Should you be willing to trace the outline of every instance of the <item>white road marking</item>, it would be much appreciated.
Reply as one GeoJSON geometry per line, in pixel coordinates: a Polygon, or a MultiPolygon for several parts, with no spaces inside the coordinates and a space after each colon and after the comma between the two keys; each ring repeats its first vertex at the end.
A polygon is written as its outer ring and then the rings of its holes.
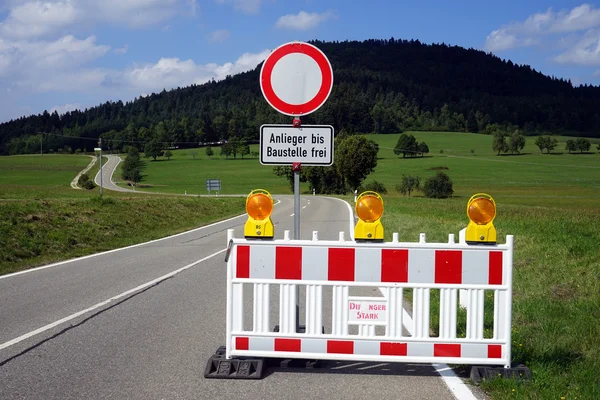
{"type": "MultiPolygon", "coordinates": [[[[447,364],[431,364],[439,374],[455,398],[459,400],[477,400],[477,399],[465,384],[454,372],[447,364]]],[[[412,318],[404,308],[403,311],[403,325],[408,332],[412,337],[413,331],[413,322],[412,318]]]]}
{"type": "Polygon", "coordinates": [[[66,322],[104,306],[109,304],[114,301],[154,285],[196,265],[225,252],[228,249],[223,249],[219,251],[201,259],[153,280],[115,296],[88,308],[68,316],[59,320],[27,333],[0,345],[0,350],[9,347],[22,341],[44,332],[66,322]]]}
{"type": "Polygon", "coordinates": [[[351,240],[354,240],[354,213],[351,206],[350,205],[347,201],[337,198],[333,197],[327,197],[329,198],[341,201],[347,205],[349,213],[349,231],[351,240]]]}
{"type": "Polygon", "coordinates": [[[380,367],[389,365],[389,363],[379,363],[381,364],[377,364],[363,367],[359,368],[356,369],[358,370],[366,370],[380,367]]]}
{"type": "Polygon", "coordinates": [[[58,266],[102,255],[133,248],[148,244],[153,243],[172,238],[214,226],[222,223],[231,221],[237,218],[244,217],[247,215],[243,214],[238,216],[234,217],[188,231],[154,240],[125,247],[106,251],[89,255],[60,262],[26,270],[0,276],[0,280],[31,272],[39,271],[44,269],[58,266]]]}

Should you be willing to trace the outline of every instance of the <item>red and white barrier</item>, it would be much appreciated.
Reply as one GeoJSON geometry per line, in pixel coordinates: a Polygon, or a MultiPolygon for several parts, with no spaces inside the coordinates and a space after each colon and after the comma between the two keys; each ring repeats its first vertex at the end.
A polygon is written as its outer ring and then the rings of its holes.
{"type": "Polygon", "coordinates": [[[449,243],[427,243],[423,233],[419,243],[399,243],[395,233],[393,243],[357,243],[343,240],[343,233],[338,241],[319,241],[315,231],[312,241],[288,239],[265,241],[235,239],[230,229],[228,239],[230,247],[227,269],[227,319],[226,358],[246,356],[259,357],[431,363],[511,365],[511,315],[513,236],[507,236],[507,244],[478,246],[454,242],[454,236],[450,235],[449,243]],[[431,337],[430,306],[432,290],[439,290],[440,308],[439,336],[431,337]],[[484,290],[493,295],[493,335],[484,339],[484,290]],[[458,290],[464,293],[467,317],[465,337],[457,337],[458,290]],[[403,329],[404,295],[411,293],[413,329],[403,329]],[[304,296],[300,302],[304,316],[305,332],[296,332],[296,302],[301,288],[304,296]],[[245,326],[244,313],[252,303],[252,326],[245,326]],[[244,284],[252,287],[251,301],[244,297],[244,284]],[[370,296],[350,295],[350,291],[364,291],[369,288],[370,296]],[[271,332],[272,325],[279,324],[279,332],[271,332]],[[325,315],[330,316],[331,324],[324,324],[325,315]]]}

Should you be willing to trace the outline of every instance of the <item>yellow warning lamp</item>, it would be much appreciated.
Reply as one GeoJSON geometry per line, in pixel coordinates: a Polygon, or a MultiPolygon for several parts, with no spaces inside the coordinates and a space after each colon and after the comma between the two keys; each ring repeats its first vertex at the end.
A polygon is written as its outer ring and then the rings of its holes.
{"type": "Polygon", "coordinates": [[[383,199],[378,193],[370,191],[361,193],[357,198],[355,209],[357,215],[359,219],[355,227],[354,237],[356,241],[361,241],[365,240],[370,241],[383,241],[384,235],[384,230],[380,220],[384,210],[383,199]]]}
{"type": "Polygon", "coordinates": [[[466,242],[472,244],[496,244],[496,230],[493,225],[493,221],[496,215],[496,204],[491,196],[483,193],[479,193],[472,196],[468,202],[467,207],[467,214],[470,220],[466,230],[466,242]]]}
{"type": "Polygon", "coordinates": [[[247,238],[261,238],[272,239],[274,235],[274,227],[270,217],[272,213],[274,203],[271,195],[268,191],[261,189],[257,189],[252,191],[251,191],[246,200],[246,210],[248,215],[248,219],[244,228],[244,236],[247,238]]]}

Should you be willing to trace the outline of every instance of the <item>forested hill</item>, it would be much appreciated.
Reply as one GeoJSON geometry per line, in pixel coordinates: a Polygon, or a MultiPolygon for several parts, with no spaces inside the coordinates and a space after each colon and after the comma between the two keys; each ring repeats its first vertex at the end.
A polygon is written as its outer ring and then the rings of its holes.
{"type": "MultiPolygon", "coordinates": [[[[344,129],[350,133],[396,133],[402,130],[439,130],[475,132],[520,129],[526,134],[548,133],[599,137],[600,133],[600,88],[591,86],[573,87],[569,81],[546,76],[527,66],[520,66],[481,51],[442,44],[426,45],[416,41],[392,40],[368,40],[361,42],[311,42],[325,52],[333,65],[334,75],[334,88],[328,101],[319,111],[303,119],[303,123],[332,124],[336,130],[344,129]]],[[[82,111],[75,111],[62,115],[45,113],[0,124],[0,150],[4,155],[38,151],[40,140],[38,133],[45,132],[46,147],[58,149],[66,145],[72,148],[91,149],[97,145],[94,139],[101,135],[108,147],[120,148],[129,143],[143,142],[153,138],[183,147],[237,136],[246,139],[257,139],[261,123],[290,123],[292,119],[274,112],[262,97],[258,81],[260,66],[253,70],[219,81],[166,91],[129,102],[110,102],[82,111]]]]}

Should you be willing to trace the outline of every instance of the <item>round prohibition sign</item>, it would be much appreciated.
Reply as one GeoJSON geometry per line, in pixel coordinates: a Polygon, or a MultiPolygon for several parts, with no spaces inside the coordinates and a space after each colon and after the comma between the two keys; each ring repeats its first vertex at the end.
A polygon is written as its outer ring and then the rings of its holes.
{"type": "Polygon", "coordinates": [[[272,52],[263,64],[260,74],[260,85],[262,93],[269,104],[280,113],[291,116],[300,116],[309,114],[315,111],[324,104],[331,92],[333,84],[333,72],[330,62],[322,51],[313,45],[302,42],[291,42],[282,45],[272,52]]]}

